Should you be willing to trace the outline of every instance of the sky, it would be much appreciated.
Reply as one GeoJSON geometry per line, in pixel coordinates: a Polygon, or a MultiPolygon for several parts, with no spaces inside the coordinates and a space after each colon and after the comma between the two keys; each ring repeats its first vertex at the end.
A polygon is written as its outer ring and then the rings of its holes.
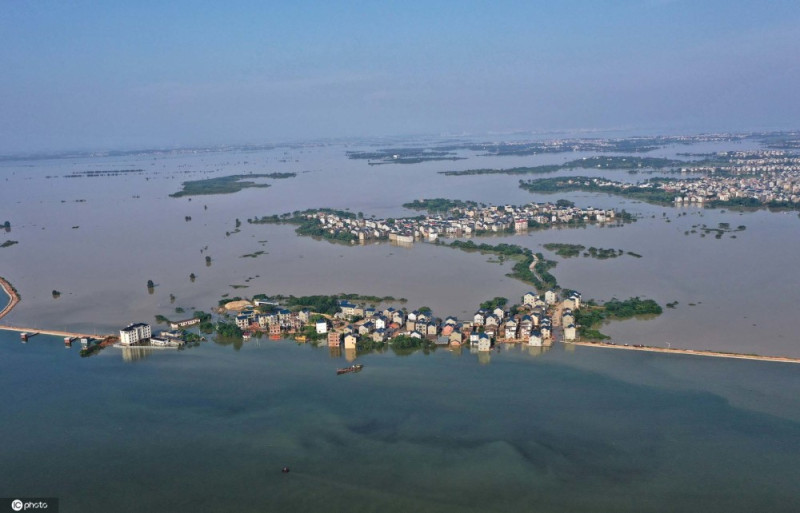
{"type": "Polygon", "coordinates": [[[46,151],[154,148],[245,143],[254,144],[310,139],[428,134],[482,134],[518,131],[607,130],[687,133],[800,128],[800,0],[763,0],[425,1],[184,1],[86,2],[2,0],[0,19],[0,154],[46,151]]]}

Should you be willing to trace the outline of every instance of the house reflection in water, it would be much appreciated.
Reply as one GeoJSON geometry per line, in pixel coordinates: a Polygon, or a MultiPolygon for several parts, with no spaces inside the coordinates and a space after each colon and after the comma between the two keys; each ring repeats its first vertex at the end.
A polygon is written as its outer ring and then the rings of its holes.
{"type": "Polygon", "coordinates": [[[531,346],[527,345],[523,347],[527,350],[528,354],[534,357],[537,357],[549,351],[552,348],[549,346],[531,346]]]}
{"type": "Polygon", "coordinates": [[[129,362],[134,362],[142,360],[148,358],[153,351],[143,347],[128,346],[126,347],[121,347],[122,357],[124,361],[129,362]]]}

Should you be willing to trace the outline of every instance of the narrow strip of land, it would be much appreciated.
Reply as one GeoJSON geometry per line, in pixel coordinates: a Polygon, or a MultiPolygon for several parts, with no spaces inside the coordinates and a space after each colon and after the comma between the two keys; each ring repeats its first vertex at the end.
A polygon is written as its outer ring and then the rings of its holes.
{"type": "Polygon", "coordinates": [[[723,352],[703,350],[699,350],[672,348],[663,348],[648,346],[643,346],[621,345],[605,342],[580,342],[575,341],[563,343],[589,347],[651,352],[677,354],[684,354],[698,356],[763,361],[793,363],[800,363],[800,358],[787,357],[781,356],[769,356],[749,354],[723,352]]]}
{"type": "Polygon", "coordinates": [[[0,330],[10,331],[14,331],[22,333],[37,334],[48,335],[61,337],[82,338],[90,338],[101,339],[113,336],[108,334],[92,334],[43,329],[33,328],[28,328],[12,326],[0,325],[0,330]]]}
{"type": "Polygon", "coordinates": [[[9,297],[9,301],[7,305],[0,311],[0,319],[7,315],[16,306],[20,299],[17,293],[8,281],[1,277],[0,278],[0,286],[3,290],[9,297]]]}

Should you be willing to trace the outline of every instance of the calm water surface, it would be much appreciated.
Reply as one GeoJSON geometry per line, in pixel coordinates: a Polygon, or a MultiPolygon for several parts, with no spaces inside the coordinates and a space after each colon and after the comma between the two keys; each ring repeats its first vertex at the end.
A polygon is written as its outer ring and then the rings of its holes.
{"type": "Polygon", "coordinates": [[[800,496],[795,466],[800,451],[800,376],[792,365],[623,353],[581,348],[567,353],[561,345],[540,355],[514,348],[481,359],[467,351],[397,356],[391,353],[360,357],[366,367],[360,374],[335,376],[335,369],[346,364],[344,356],[286,341],[220,346],[212,342],[184,351],[159,351],[141,359],[124,359],[120,349],[110,348],[91,358],[79,358],[77,348],[65,350],[58,339],[39,336],[22,345],[15,334],[0,333],[0,382],[5,398],[1,404],[0,495],[58,495],[63,511],[310,511],[798,511],[800,496]]]}
{"type": "MultiPolygon", "coordinates": [[[[501,204],[569,198],[581,206],[624,208],[641,216],[637,223],[623,227],[550,230],[502,239],[540,251],[546,242],[564,242],[636,252],[644,257],[600,261],[584,258],[560,260],[554,272],[561,284],[598,300],[636,296],[651,297],[662,304],[678,301],[677,308],[652,321],[614,323],[604,329],[620,342],[795,356],[800,356],[800,343],[791,308],[800,302],[795,260],[800,251],[800,220],[795,213],[742,213],[713,210],[662,208],[601,194],[532,195],[516,187],[519,177],[499,175],[449,177],[436,173],[441,170],[532,165],[563,162],[590,154],[577,153],[520,157],[482,157],[472,153],[467,160],[404,165],[369,166],[365,161],[346,159],[345,150],[372,149],[338,144],[262,150],[5,162],[0,168],[2,217],[12,221],[12,231],[4,236],[20,243],[0,250],[0,270],[23,293],[23,301],[5,321],[30,327],[65,328],[105,332],[134,321],[151,320],[156,313],[176,317],[175,307],[210,309],[223,294],[248,296],[257,293],[307,294],[349,292],[408,298],[410,306],[430,305],[438,316],[471,314],[481,301],[499,295],[515,301],[531,287],[505,276],[511,265],[487,264],[488,257],[418,244],[409,249],[383,244],[351,248],[297,237],[290,226],[248,225],[246,218],[324,206],[350,209],[381,217],[416,214],[400,207],[406,201],[427,197],[449,197],[501,204]],[[246,190],[236,194],[176,199],[168,197],[183,181],[231,174],[296,171],[297,178],[270,181],[271,188],[246,190]],[[65,178],[74,172],[141,168],[142,174],[93,178],[65,178]],[[712,234],[701,238],[700,225],[715,227],[722,222],[747,229],[716,240],[712,234]],[[151,278],[157,286],[151,295],[144,284],[151,278]],[[240,232],[235,232],[236,218],[244,222],[240,232]],[[257,259],[241,256],[264,250],[257,259]],[[214,260],[209,268],[204,262],[206,254],[214,260]],[[52,298],[53,289],[63,292],[59,299],[52,298]]],[[[749,144],[673,145],[650,154],[674,157],[678,152],[705,152],[750,148],[749,144]]],[[[648,176],[620,172],[602,172],[615,180],[637,180],[648,176]]]]}
{"type": "MultiPolygon", "coordinates": [[[[110,348],[91,358],[79,358],[77,347],[65,351],[60,340],[39,335],[22,345],[16,333],[0,332],[0,438],[0,495],[60,496],[63,511],[505,511],[799,511],[800,498],[795,469],[800,450],[800,366],[557,346],[542,354],[516,348],[486,355],[444,351],[400,357],[390,353],[361,356],[367,368],[358,375],[335,376],[349,356],[287,342],[252,342],[140,354],[110,348]]],[[[639,222],[619,228],[558,229],[487,240],[520,244],[542,252],[546,242],[566,242],[640,253],[611,260],[561,259],[554,273],[561,284],[598,300],[638,295],[679,304],[654,320],[616,322],[601,328],[620,342],[800,356],[794,309],[800,301],[796,267],[800,222],[796,214],[662,208],[599,194],[534,195],[518,189],[516,176],[445,177],[436,171],[559,163],[585,154],[498,158],[470,156],[468,160],[404,166],[372,166],[345,158],[343,145],[216,153],[85,158],[1,163],[0,170],[0,221],[10,220],[12,230],[0,236],[20,243],[0,250],[0,272],[20,290],[23,300],[3,322],[42,328],[113,331],[132,321],[151,321],[156,313],[178,318],[175,307],[211,309],[222,295],[358,293],[409,298],[409,306],[429,305],[438,316],[471,314],[481,301],[499,295],[515,301],[530,287],[506,276],[510,265],[486,262],[490,257],[422,244],[404,248],[383,244],[349,247],[297,237],[290,226],[248,225],[246,218],[322,206],[351,209],[380,217],[410,215],[401,205],[416,198],[445,197],[514,205],[567,197],[581,206],[624,208],[641,216],[639,222]],[[269,181],[274,186],[227,195],[172,199],[182,181],[240,173],[298,171],[294,179],[269,181]],[[73,171],[143,169],[142,174],[93,178],[64,178],[73,171]],[[723,222],[747,229],[716,239],[697,230],[723,222]],[[149,278],[157,284],[153,295],[144,286],[149,278]],[[258,259],[241,256],[263,250],[258,259]],[[235,219],[245,222],[236,234],[235,219]]],[[[653,156],[725,150],[724,144],[660,149],[653,156]]],[[[633,181],[646,176],[604,171],[610,178],[633,181]]]]}

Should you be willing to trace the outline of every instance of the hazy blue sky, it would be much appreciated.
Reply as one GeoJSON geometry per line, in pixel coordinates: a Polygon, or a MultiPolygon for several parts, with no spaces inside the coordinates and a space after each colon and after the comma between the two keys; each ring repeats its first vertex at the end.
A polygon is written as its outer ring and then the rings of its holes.
{"type": "Polygon", "coordinates": [[[570,129],[576,128],[685,131],[800,128],[800,1],[719,0],[520,1],[282,2],[109,1],[105,2],[4,0],[0,14],[0,152],[79,148],[119,148],[269,141],[322,137],[570,129]]]}

